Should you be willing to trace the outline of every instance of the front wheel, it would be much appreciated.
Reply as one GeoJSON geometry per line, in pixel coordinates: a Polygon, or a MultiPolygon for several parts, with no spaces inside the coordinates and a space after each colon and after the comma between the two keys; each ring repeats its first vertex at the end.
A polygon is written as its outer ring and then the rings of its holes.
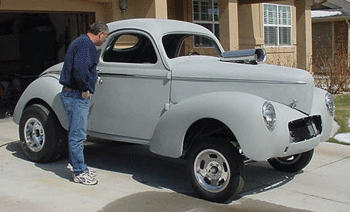
{"type": "Polygon", "coordinates": [[[301,170],[307,166],[311,160],[313,155],[314,150],[313,149],[311,150],[303,153],[297,154],[290,156],[278,158],[274,158],[268,159],[268,161],[272,167],[274,167],[276,170],[288,172],[297,172],[301,170]]]}
{"type": "Polygon", "coordinates": [[[62,155],[64,149],[65,143],[65,131],[60,124],[55,114],[51,111],[42,105],[38,104],[35,104],[28,107],[23,113],[20,121],[19,128],[19,133],[21,145],[24,152],[31,161],[38,162],[50,162],[55,160],[62,155]]]}
{"type": "Polygon", "coordinates": [[[187,163],[187,171],[190,177],[191,184],[200,197],[207,200],[218,202],[224,202],[242,190],[244,182],[244,168],[243,161],[240,154],[231,144],[220,139],[210,138],[212,139],[206,139],[196,144],[190,153],[187,163]]]}

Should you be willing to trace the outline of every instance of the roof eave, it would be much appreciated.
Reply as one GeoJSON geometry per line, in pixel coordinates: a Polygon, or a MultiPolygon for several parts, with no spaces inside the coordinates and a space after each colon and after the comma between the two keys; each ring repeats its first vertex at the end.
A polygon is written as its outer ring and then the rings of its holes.
{"type": "Polygon", "coordinates": [[[326,22],[339,21],[350,20],[350,16],[334,16],[330,17],[318,17],[312,18],[312,22],[326,22]]]}

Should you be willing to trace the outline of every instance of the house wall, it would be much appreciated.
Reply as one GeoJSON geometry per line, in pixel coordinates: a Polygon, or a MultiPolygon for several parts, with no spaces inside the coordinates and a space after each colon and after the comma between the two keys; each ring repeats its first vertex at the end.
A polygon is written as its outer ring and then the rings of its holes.
{"type": "Polygon", "coordinates": [[[187,11],[188,11],[187,7],[186,9],[187,1],[181,0],[168,0],[167,3],[168,7],[167,9],[168,15],[168,19],[179,20],[184,20],[186,10],[187,11]]]}
{"type": "Polygon", "coordinates": [[[334,27],[332,22],[321,22],[317,23],[313,23],[312,29],[313,41],[313,67],[314,73],[319,74],[325,74],[324,66],[328,63],[327,61],[331,58],[333,57],[333,31],[334,27]]]}
{"type": "Polygon", "coordinates": [[[313,29],[313,70],[315,74],[322,75],[327,74],[327,71],[331,69],[335,70],[336,67],[341,69],[348,67],[349,41],[349,25],[346,21],[340,20],[333,21],[329,19],[328,21],[318,22],[314,22],[312,25],[313,29]]]}
{"type": "MultiPolygon", "coordinates": [[[[139,0],[127,1],[127,8],[125,11],[121,11],[119,7],[119,0],[99,0],[108,2],[109,12],[108,22],[113,21],[126,19],[139,18],[152,18],[167,19],[168,15],[168,0],[139,0]]],[[[175,1],[171,1],[173,6],[178,5],[175,1]]],[[[176,12],[170,14],[176,17],[176,12]]],[[[96,0],[89,0],[94,1],[96,0]]]]}
{"type": "Polygon", "coordinates": [[[336,55],[334,55],[336,58],[338,52],[338,55],[342,54],[343,55],[348,55],[348,24],[344,21],[335,21],[334,23],[333,21],[334,29],[334,50],[336,54],[336,55]]]}
{"type": "Polygon", "coordinates": [[[292,46],[276,47],[272,47],[264,46],[264,22],[263,18],[264,12],[264,4],[259,4],[243,5],[239,6],[239,48],[241,49],[258,48],[263,47],[266,49],[268,58],[267,63],[275,64],[292,67],[297,67],[297,58],[296,31],[296,8],[293,1],[282,1],[278,2],[272,2],[275,4],[279,4],[288,5],[292,6],[292,46]]]}

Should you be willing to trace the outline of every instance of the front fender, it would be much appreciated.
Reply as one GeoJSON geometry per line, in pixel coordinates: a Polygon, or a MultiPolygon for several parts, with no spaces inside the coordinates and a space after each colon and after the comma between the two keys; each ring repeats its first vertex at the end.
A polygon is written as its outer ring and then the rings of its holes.
{"type": "Polygon", "coordinates": [[[68,123],[66,115],[60,98],[60,94],[62,89],[62,85],[58,81],[59,78],[54,75],[46,75],[37,79],[30,84],[23,93],[20,98],[15,108],[14,113],[13,119],[16,124],[19,124],[21,116],[22,116],[23,112],[28,105],[32,102],[44,101],[48,105],[49,105],[56,115],[64,129],[68,129],[68,123]]]}
{"type": "MultiPolygon", "coordinates": [[[[287,142],[289,141],[288,130],[285,126],[277,123],[276,128],[273,132],[269,131],[266,126],[262,116],[262,106],[266,100],[260,97],[246,93],[234,92],[217,92],[197,96],[187,99],[171,107],[161,118],[156,128],[153,136],[150,142],[150,150],[155,153],[166,156],[176,158],[182,155],[185,134],[191,125],[198,120],[205,118],[211,118],[220,121],[230,128],[233,133],[236,137],[244,153],[248,156],[258,159],[267,159],[266,154],[273,155],[273,150],[282,152],[285,147],[281,142],[274,142],[283,138],[287,142]],[[270,146],[274,146],[274,149],[266,151],[270,146]]],[[[276,118],[281,120],[281,117],[276,118]]]]}
{"type": "Polygon", "coordinates": [[[314,93],[312,109],[311,113],[314,114],[318,114],[322,115],[322,127],[323,129],[321,142],[325,142],[326,141],[330,138],[332,131],[333,126],[334,118],[335,117],[331,116],[326,107],[325,100],[325,96],[327,92],[327,91],[324,90],[319,88],[315,88],[314,93]]]}

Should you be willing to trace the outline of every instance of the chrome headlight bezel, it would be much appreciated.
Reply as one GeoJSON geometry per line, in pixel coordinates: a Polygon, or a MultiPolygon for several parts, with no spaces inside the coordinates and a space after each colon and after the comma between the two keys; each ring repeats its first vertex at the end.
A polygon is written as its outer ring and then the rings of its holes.
{"type": "Polygon", "coordinates": [[[325,96],[325,103],[327,110],[332,117],[334,116],[335,110],[335,104],[333,95],[329,93],[326,93],[325,96]]]}
{"type": "Polygon", "coordinates": [[[274,107],[270,102],[267,101],[263,104],[262,109],[262,115],[264,119],[266,126],[270,131],[273,131],[275,129],[276,123],[276,113],[274,107]]]}

